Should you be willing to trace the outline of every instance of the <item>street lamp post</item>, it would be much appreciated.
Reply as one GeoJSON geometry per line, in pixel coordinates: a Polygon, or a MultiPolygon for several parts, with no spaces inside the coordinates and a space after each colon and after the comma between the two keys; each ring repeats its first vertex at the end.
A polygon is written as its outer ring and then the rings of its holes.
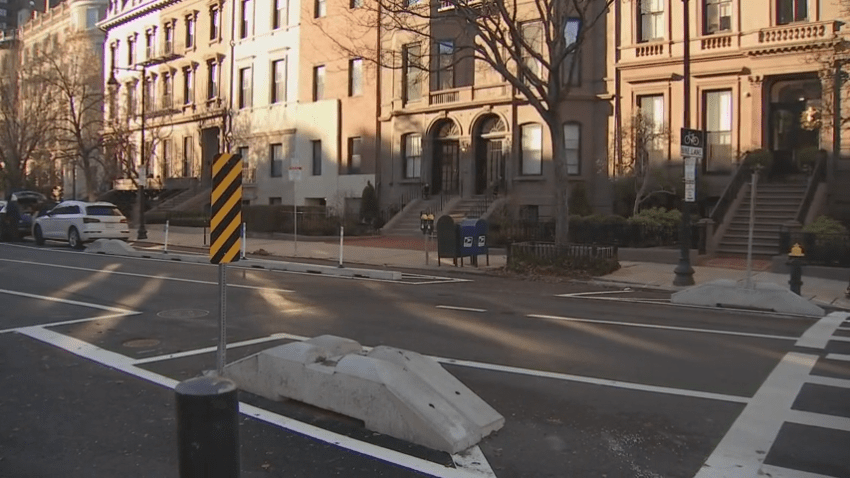
{"type": "Polygon", "coordinates": [[[138,193],[138,197],[139,225],[137,233],[137,239],[142,240],[147,239],[147,231],[145,226],[144,207],[144,192],[147,173],[145,170],[147,163],[145,153],[146,106],[147,107],[146,99],[147,81],[146,69],[147,63],[141,63],[141,70],[134,68],[123,68],[112,65],[107,85],[112,88],[118,87],[119,83],[114,74],[115,70],[121,70],[138,72],[142,73],[141,111],[140,118],[140,134],[141,138],[140,151],[141,155],[137,185],[138,193]],[[143,179],[141,172],[146,172],[143,179]]]}
{"type": "MultiPolygon", "coordinates": [[[[672,284],[678,286],[694,285],[694,271],[690,262],[690,221],[690,202],[685,199],[682,203],[682,215],[680,231],[680,261],[674,270],[675,276],[672,284]]],[[[682,0],[684,9],[683,16],[684,27],[683,44],[683,87],[684,91],[683,104],[683,128],[690,128],[690,45],[689,0],[682,0]]]]}

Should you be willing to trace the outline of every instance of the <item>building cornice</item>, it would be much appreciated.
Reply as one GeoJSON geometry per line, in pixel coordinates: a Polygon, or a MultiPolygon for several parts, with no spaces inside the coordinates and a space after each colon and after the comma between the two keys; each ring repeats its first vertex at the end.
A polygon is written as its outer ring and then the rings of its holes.
{"type": "Polygon", "coordinates": [[[160,10],[168,6],[179,2],[181,0],[155,0],[151,2],[143,4],[114,16],[108,17],[96,25],[106,33],[111,29],[146,15],[154,11],[160,10]]]}

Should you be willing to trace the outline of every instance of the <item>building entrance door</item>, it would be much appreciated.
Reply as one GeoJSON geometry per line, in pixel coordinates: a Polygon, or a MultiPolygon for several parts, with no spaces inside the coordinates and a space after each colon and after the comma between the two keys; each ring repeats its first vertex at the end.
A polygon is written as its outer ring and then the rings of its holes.
{"type": "Polygon", "coordinates": [[[441,192],[449,194],[454,194],[458,193],[459,181],[459,144],[457,140],[438,140],[436,144],[433,169],[432,173],[433,183],[432,185],[434,194],[441,192]]]}

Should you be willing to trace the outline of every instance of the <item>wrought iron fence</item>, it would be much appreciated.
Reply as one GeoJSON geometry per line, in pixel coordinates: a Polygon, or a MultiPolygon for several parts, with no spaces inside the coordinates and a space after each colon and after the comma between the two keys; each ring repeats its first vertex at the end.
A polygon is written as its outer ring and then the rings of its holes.
{"type": "MultiPolygon", "coordinates": [[[[663,226],[621,222],[613,223],[582,221],[571,221],[569,232],[569,243],[577,244],[615,245],[621,247],[644,247],[671,246],[679,243],[679,226],[663,226]]],[[[554,242],[555,236],[555,222],[515,222],[507,224],[493,224],[490,228],[490,235],[494,244],[502,244],[532,241],[554,242]]],[[[699,226],[695,224],[691,230],[691,248],[697,248],[699,241],[699,226]]]]}

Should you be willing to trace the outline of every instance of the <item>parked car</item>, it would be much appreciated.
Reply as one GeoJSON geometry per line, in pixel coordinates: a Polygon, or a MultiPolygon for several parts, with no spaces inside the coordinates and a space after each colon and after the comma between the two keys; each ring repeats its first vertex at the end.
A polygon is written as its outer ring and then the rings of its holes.
{"type": "Polygon", "coordinates": [[[33,218],[47,201],[46,196],[36,191],[21,190],[13,192],[0,208],[0,240],[6,241],[19,239],[30,234],[33,222],[33,218]]]}
{"type": "Polygon", "coordinates": [[[127,240],[130,234],[128,222],[126,218],[114,204],[106,202],[89,202],[71,200],[61,202],[44,215],[36,218],[34,222],[32,234],[37,244],[41,245],[48,239],[52,240],[67,241],[72,248],[81,248],[86,243],[102,238],[118,239],[127,240]]]}

